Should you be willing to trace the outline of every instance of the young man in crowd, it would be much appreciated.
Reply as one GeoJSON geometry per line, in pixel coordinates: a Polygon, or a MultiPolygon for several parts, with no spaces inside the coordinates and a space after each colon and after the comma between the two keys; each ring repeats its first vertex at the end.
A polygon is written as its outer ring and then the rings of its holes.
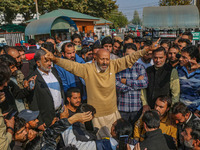
{"type": "Polygon", "coordinates": [[[160,44],[160,46],[164,47],[167,53],[168,53],[168,51],[171,45],[171,41],[169,40],[162,40],[160,44]]]}
{"type": "Polygon", "coordinates": [[[81,56],[84,60],[86,62],[88,62],[92,60],[93,59],[92,54],[92,49],[88,47],[83,47],[85,48],[82,48],[81,52],[80,50],[81,56]]]}
{"type": "Polygon", "coordinates": [[[168,63],[172,68],[176,68],[178,66],[179,62],[179,57],[181,56],[180,53],[179,55],[180,49],[177,44],[173,44],[169,49],[167,56],[168,55],[168,57],[167,57],[169,62],[168,63]]]}
{"type": "Polygon", "coordinates": [[[183,48],[181,52],[181,56],[179,60],[180,64],[181,65],[177,68],[178,74],[180,81],[180,101],[184,103],[192,112],[196,111],[197,107],[199,107],[200,103],[200,97],[199,93],[200,85],[200,69],[193,69],[193,64],[189,61],[194,61],[199,62],[199,51],[197,47],[193,46],[189,46],[184,48],[183,48]]]}
{"type": "Polygon", "coordinates": [[[60,118],[63,119],[61,118],[66,118],[70,117],[75,114],[77,109],[81,104],[81,96],[80,89],[75,87],[72,87],[68,89],[67,92],[67,98],[65,106],[64,104],[64,109],[63,113],[60,114],[60,118]]]}
{"type": "Polygon", "coordinates": [[[178,40],[178,45],[180,49],[181,52],[183,48],[191,45],[191,43],[188,39],[184,39],[182,38],[178,40]]]}
{"type": "MultiPolygon", "coordinates": [[[[145,68],[146,69],[154,64],[153,62],[152,55],[152,51],[149,51],[148,53],[143,56],[144,57],[139,58],[137,62],[143,65],[145,68]]],[[[140,47],[143,49],[144,48],[149,48],[152,44],[153,43],[149,40],[148,40],[144,42],[144,46],[140,47]]]]}
{"type": "Polygon", "coordinates": [[[81,45],[81,36],[80,35],[75,33],[75,35],[74,33],[71,37],[71,42],[75,45],[81,45]]]}
{"type": "MultiPolygon", "coordinates": [[[[86,101],[87,97],[86,92],[85,83],[83,79],[71,73],[63,68],[58,66],[59,65],[54,65],[54,66],[56,69],[60,78],[61,78],[63,87],[64,89],[65,95],[68,89],[68,88],[73,87],[77,87],[81,90],[82,100],[85,101],[86,101]]],[[[68,60],[75,62],[81,63],[83,64],[86,62],[83,59],[76,54],[74,45],[72,44],[74,43],[64,43],[62,47],[62,58],[68,60]]]]}
{"type": "MultiPolygon", "coordinates": [[[[128,121],[133,125],[137,121],[140,116],[142,112],[142,103],[140,99],[141,93],[141,89],[142,89],[146,88],[148,84],[148,80],[145,68],[140,64],[136,62],[132,67],[122,71],[116,74],[116,83],[117,97],[118,109],[121,115],[121,117],[128,121]]],[[[129,43],[124,45],[124,53],[123,51],[124,56],[130,55],[131,54],[137,51],[136,47],[133,43],[129,43]]]]}
{"type": "Polygon", "coordinates": [[[122,45],[122,43],[118,40],[114,40],[113,48],[112,53],[116,55],[121,58],[122,56],[123,58],[123,53],[121,49],[122,45]]]}
{"type": "Polygon", "coordinates": [[[190,112],[186,105],[181,102],[174,104],[173,108],[172,109],[173,119],[174,117],[175,122],[177,125],[177,129],[178,135],[177,133],[178,144],[178,148],[183,149],[184,149],[184,144],[182,138],[181,133],[184,129],[184,127],[188,124],[189,124],[194,120],[198,118],[199,117],[195,116],[191,111],[190,112]]]}
{"type": "Polygon", "coordinates": [[[112,38],[108,36],[109,37],[105,37],[101,42],[102,47],[110,52],[110,58],[111,60],[119,58],[118,56],[112,53],[113,46],[113,42],[112,38]]]}
{"type": "Polygon", "coordinates": [[[193,34],[191,32],[187,31],[183,33],[181,37],[183,39],[187,39],[192,43],[193,38],[193,34]]]}

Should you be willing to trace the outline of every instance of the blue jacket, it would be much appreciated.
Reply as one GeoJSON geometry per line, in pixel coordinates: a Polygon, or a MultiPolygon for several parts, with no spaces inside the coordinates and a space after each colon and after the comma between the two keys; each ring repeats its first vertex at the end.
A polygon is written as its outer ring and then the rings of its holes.
{"type": "MultiPolygon", "coordinates": [[[[65,94],[66,92],[68,89],[68,88],[72,87],[76,87],[77,86],[75,82],[75,75],[67,71],[61,67],[56,65],[53,67],[55,67],[62,81],[63,86],[65,94]]],[[[85,85],[85,81],[81,78],[79,76],[79,78],[81,81],[83,85],[83,89],[82,100],[86,100],[87,98],[86,90],[85,85]]],[[[80,57],[76,54],[75,57],[75,61],[79,63],[85,63],[85,61],[80,57]]]]}

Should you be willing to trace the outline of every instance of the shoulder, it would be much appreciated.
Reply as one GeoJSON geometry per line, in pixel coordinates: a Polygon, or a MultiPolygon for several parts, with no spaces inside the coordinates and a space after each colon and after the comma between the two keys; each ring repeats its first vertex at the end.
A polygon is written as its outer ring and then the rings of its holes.
{"type": "Polygon", "coordinates": [[[75,56],[76,58],[75,57],[76,61],[76,62],[81,63],[85,63],[85,62],[81,57],[76,54],[75,56]]]}

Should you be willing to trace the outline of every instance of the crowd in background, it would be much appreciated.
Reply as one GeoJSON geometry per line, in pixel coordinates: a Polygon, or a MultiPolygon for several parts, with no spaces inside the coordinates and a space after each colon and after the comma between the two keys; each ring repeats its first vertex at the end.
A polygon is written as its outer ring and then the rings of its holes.
{"type": "Polygon", "coordinates": [[[5,150],[9,149],[16,150],[35,150],[44,149],[73,150],[77,149],[84,150],[127,150],[131,149],[138,150],[167,150],[171,149],[186,150],[200,150],[200,63],[199,47],[191,44],[193,37],[191,32],[185,32],[180,35],[174,40],[160,39],[155,41],[130,32],[125,34],[123,39],[115,34],[106,37],[104,33],[99,37],[88,33],[85,37],[81,36],[77,33],[73,34],[70,41],[62,41],[59,36],[39,40],[29,39],[28,42],[22,41],[16,46],[5,46],[0,49],[0,149],[5,150]]]}

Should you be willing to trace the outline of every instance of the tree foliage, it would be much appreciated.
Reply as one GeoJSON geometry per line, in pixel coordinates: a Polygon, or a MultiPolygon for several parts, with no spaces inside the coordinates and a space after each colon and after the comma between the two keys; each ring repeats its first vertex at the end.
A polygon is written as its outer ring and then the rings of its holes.
{"type": "Polygon", "coordinates": [[[106,18],[109,20],[113,23],[112,28],[119,28],[124,27],[128,24],[128,20],[126,16],[125,17],[121,11],[120,13],[117,9],[115,10],[110,14],[109,18],[106,18]]]}
{"type": "Polygon", "coordinates": [[[134,13],[132,23],[137,25],[141,25],[142,22],[139,16],[138,10],[137,12],[135,9],[134,13]]]}
{"type": "MultiPolygon", "coordinates": [[[[41,15],[48,12],[55,10],[59,8],[65,9],[69,9],[83,13],[93,16],[98,17],[104,18],[108,18],[110,13],[114,10],[118,8],[118,7],[115,0],[37,0],[38,2],[38,6],[39,12],[41,15]]],[[[26,21],[33,18],[34,14],[36,14],[35,4],[34,0],[0,0],[1,1],[0,6],[0,11],[2,11],[6,22],[10,22],[15,18],[17,13],[18,13],[22,14],[26,21]]]]}
{"type": "Polygon", "coordinates": [[[181,5],[190,5],[192,1],[193,0],[160,0],[159,3],[160,6],[168,6],[181,5]]]}

